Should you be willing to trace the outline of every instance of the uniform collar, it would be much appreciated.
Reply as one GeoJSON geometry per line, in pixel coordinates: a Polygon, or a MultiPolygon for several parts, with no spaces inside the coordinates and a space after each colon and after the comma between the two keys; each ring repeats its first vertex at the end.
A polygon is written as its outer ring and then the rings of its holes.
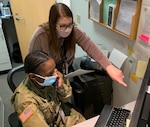
{"type": "Polygon", "coordinates": [[[50,91],[53,91],[54,89],[54,87],[53,86],[45,87],[42,89],[39,88],[27,77],[24,83],[28,88],[28,89],[32,91],[41,97],[46,99],[50,99],[51,98],[50,95],[50,91]]]}

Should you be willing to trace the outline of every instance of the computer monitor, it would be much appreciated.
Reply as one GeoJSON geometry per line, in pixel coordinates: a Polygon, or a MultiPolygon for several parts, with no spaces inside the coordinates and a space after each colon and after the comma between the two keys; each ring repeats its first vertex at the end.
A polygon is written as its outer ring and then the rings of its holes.
{"type": "Polygon", "coordinates": [[[136,102],[132,115],[130,122],[130,123],[129,127],[150,127],[150,94],[148,90],[150,86],[150,59],[149,59],[146,71],[142,82],[141,87],[139,91],[139,92],[136,102]]]}

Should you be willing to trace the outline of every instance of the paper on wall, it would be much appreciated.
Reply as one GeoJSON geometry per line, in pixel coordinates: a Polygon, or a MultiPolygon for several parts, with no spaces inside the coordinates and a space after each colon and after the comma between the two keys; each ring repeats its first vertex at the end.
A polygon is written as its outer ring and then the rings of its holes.
{"type": "Polygon", "coordinates": [[[110,62],[118,68],[120,69],[123,64],[127,58],[127,56],[118,50],[114,48],[111,53],[109,58],[110,62]]]}
{"type": "Polygon", "coordinates": [[[100,6],[101,1],[102,0],[96,0],[100,6]]]}
{"type": "Polygon", "coordinates": [[[137,64],[136,72],[136,76],[140,78],[143,78],[146,70],[147,64],[147,62],[139,60],[137,64]]]}

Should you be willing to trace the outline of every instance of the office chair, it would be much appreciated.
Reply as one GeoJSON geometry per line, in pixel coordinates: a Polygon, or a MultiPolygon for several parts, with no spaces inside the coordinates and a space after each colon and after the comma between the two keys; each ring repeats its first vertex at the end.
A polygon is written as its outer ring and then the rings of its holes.
{"type": "MultiPolygon", "coordinates": [[[[13,68],[8,72],[7,77],[7,81],[10,88],[13,93],[17,87],[21,82],[25,76],[26,74],[24,71],[24,64],[22,64],[18,66],[13,68]]],[[[16,112],[13,112],[13,113],[9,115],[8,120],[9,123],[11,127],[22,127],[21,121],[19,120],[16,112]]]]}
{"type": "MultiPolygon", "coordinates": [[[[9,86],[13,93],[17,87],[21,82],[27,74],[25,73],[24,68],[24,64],[22,64],[18,66],[11,69],[8,73],[7,77],[7,81],[9,86]]],[[[75,101],[77,102],[77,107],[76,105],[69,102],[66,103],[68,106],[73,108],[82,114],[82,110],[80,108],[83,106],[80,106],[80,103],[82,103],[81,96],[82,92],[83,92],[81,88],[77,86],[79,86],[80,85],[76,82],[71,82],[70,84],[72,85],[73,93],[73,94],[78,97],[75,97],[75,101]]],[[[11,127],[22,127],[21,121],[19,120],[16,112],[13,112],[13,113],[9,115],[8,120],[11,127]]]]}

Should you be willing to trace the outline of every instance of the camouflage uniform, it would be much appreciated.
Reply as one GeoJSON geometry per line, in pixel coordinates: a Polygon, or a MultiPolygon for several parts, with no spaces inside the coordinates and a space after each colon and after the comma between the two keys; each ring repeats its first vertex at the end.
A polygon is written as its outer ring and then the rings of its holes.
{"type": "Polygon", "coordinates": [[[11,102],[17,112],[20,119],[22,123],[23,127],[69,127],[85,120],[85,118],[78,112],[72,108],[69,109],[67,106],[64,116],[62,109],[61,111],[61,102],[67,102],[70,98],[72,93],[72,89],[68,81],[67,81],[66,85],[64,82],[62,87],[56,89],[52,86],[41,89],[37,88],[35,84],[27,77],[23,80],[23,81],[18,87],[15,91],[14,94],[11,99],[11,102]],[[66,113],[67,109],[70,112],[66,113]]]}

